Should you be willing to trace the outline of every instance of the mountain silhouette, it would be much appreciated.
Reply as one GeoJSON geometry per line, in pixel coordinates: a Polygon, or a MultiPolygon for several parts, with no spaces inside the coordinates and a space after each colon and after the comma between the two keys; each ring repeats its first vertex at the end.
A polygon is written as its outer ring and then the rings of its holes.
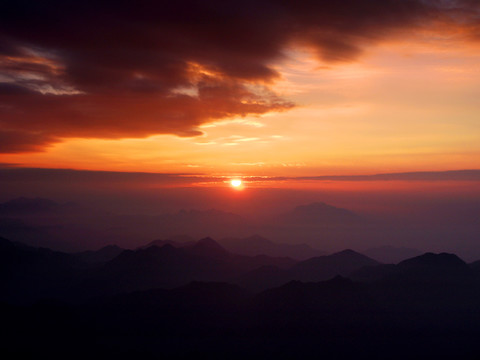
{"type": "Polygon", "coordinates": [[[231,252],[243,255],[253,256],[262,254],[265,255],[279,257],[289,257],[300,260],[304,260],[316,256],[324,255],[325,253],[319,250],[313,248],[305,244],[291,244],[274,242],[259,235],[254,235],[246,238],[225,238],[220,241],[220,244],[226,249],[231,252]]]}
{"type": "Polygon", "coordinates": [[[255,292],[259,292],[273,287],[277,287],[282,285],[286,283],[289,279],[288,270],[280,268],[281,267],[270,265],[265,265],[267,266],[262,266],[243,274],[235,282],[244,288],[255,292]]]}
{"type": "Polygon", "coordinates": [[[185,246],[185,249],[189,251],[190,253],[201,256],[224,259],[229,256],[229,252],[226,250],[218,243],[210,237],[206,237],[194,243],[195,244],[185,246]]]}
{"type": "Polygon", "coordinates": [[[98,290],[98,294],[119,293],[123,292],[156,288],[169,288],[186,284],[192,280],[205,281],[223,281],[236,274],[235,268],[226,262],[213,256],[204,257],[190,252],[185,249],[176,248],[168,244],[161,247],[153,246],[145,249],[131,250],[126,250],[97,270],[86,285],[93,291],[98,290]]]}
{"type": "Polygon", "coordinates": [[[160,247],[164,245],[169,244],[175,247],[181,247],[194,244],[195,240],[191,237],[186,235],[179,235],[175,236],[172,236],[167,239],[158,239],[150,242],[145,245],[138,247],[141,248],[147,248],[151,246],[156,246],[160,247]]]}
{"type": "Polygon", "coordinates": [[[417,256],[422,255],[422,253],[420,250],[402,247],[396,247],[387,245],[368,249],[362,252],[369,257],[378,261],[382,263],[389,264],[396,264],[404,260],[417,256]]]}
{"type": "Polygon", "coordinates": [[[347,276],[365,266],[378,265],[378,262],[366,256],[349,249],[331,255],[316,257],[300,262],[293,266],[289,271],[289,277],[295,280],[306,281],[321,281],[330,279],[338,275],[347,276]]]}
{"type": "Polygon", "coordinates": [[[453,254],[443,253],[438,254],[430,253],[425,254],[409,259],[403,261],[396,265],[390,265],[368,266],[352,274],[352,278],[361,281],[373,281],[419,283],[428,283],[468,281],[472,279],[474,272],[466,263],[457,256],[453,254]]]}
{"type": "Polygon", "coordinates": [[[477,260],[477,261],[470,263],[469,266],[474,272],[479,273],[480,273],[480,260],[477,260]]]}
{"type": "Polygon", "coordinates": [[[43,248],[35,248],[12,242],[0,237],[0,301],[11,301],[21,303],[31,303],[41,298],[56,297],[63,295],[63,289],[68,289],[78,273],[81,267],[81,263],[76,256],[43,248]]]}
{"type": "Polygon", "coordinates": [[[154,246],[132,250],[125,250],[116,257],[88,274],[88,276],[79,287],[84,289],[84,296],[104,295],[157,288],[171,288],[187,284],[192,281],[233,281],[242,274],[263,266],[276,266],[286,268],[291,266],[296,262],[292,259],[263,256],[250,257],[229,253],[211,238],[204,238],[193,244],[189,244],[183,247],[175,247],[169,244],[160,247],[154,246]]]}
{"type": "Polygon", "coordinates": [[[460,279],[471,276],[472,272],[466,263],[457,256],[453,254],[443,253],[438,254],[430,253],[424,253],[426,254],[402,261],[396,267],[401,277],[402,277],[425,281],[442,280],[453,280],[460,279]]]}
{"type": "MultiPolygon", "coordinates": [[[[187,246],[175,247],[169,244],[124,251],[107,262],[88,263],[90,253],[82,261],[82,256],[26,246],[0,237],[0,315],[6,331],[1,347],[2,353],[28,355],[47,352],[54,358],[62,358],[74,348],[77,355],[99,354],[106,357],[169,358],[189,358],[201,356],[211,358],[382,358],[387,354],[392,358],[473,358],[478,351],[477,340],[480,335],[480,279],[474,275],[478,262],[468,265],[455,255],[428,253],[394,264],[383,265],[351,249],[298,262],[288,258],[238,255],[225,250],[214,239],[206,238],[187,246]],[[376,281],[358,281],[354,275],[364,272],[376,281]]],[[[114,246],[98,250],[100,254],[118,251],[114,246]]]]}
{"type": "Polygon", "coordinates": [[[91,250],[73,254],[76,256],[82,261],[88,263],[92,263],[94,264],[107,262],[107,261],[111,260],[120,254],[124,249],[116,245],[108,245],[96,251],[91,250]]]}

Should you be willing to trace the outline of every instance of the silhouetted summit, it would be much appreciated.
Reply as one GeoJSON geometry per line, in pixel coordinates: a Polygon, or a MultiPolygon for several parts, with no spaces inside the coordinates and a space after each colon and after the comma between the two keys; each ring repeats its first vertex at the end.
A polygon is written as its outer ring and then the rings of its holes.
{"type": "Polygon", "coordinates": [[[420,250],[410,248],[402,247],[397,247],[386,245],[387,246],[382,246],[368,249],[362,252],[366,255],[374,259],[383,263],[390,264],[396,264],[401,261],[423,254],[420,250]]]}
{"type": "Polygon", "coordinates": [[[169,244],[175,247],[182,247],[194,244],[195,240],[191,237],[186,235],[179,235],[175,236],[172,236],[167,239],[158,239],[150,242],[145,245],[138,247],[141,248],[147,248],[151,246],[156,246],[161,247],[167,244],[169,244]]]}
{"type": "Polygon", "coordinates": [[[264,255],[280,257],[289,257],[300,260],[304,260],[316,256],[324,255],[325,253],[306,244],[298,244],[278,243],[270,240],[259,235],[255,235],[245,238],[225,238],[220,241],[221,245],[225,247],[229,252],[245,255],[252,256],[264,254],[264,255]]]}
{"type": "Polygon", "coordinates": [[[90,251],[92,250],[82,252],[75,254],[79,259],[85,262],[90,263],[102,263],[111,260],[120,254],[124,249],[116,245],[108,245],[96,251],[90,251]]]}
{"type": "Polygon", "coordinates": [[[399,263],[397,266],[398,271],[405,276],[417,277],[420,280],[431,281],[436,279],[451,280],[459,278],[468,277],[472,274],[471,270],[467,264],[457,256],[453,254],[443,253],[438,254],[430,253],[426,253],[423,255],[405,260],[399,263]]]}
{"type": "Polygon", "coordinates": [[[144,249],[126,250],[93,273],[88,288],[93,289],[100,295],[156,288],[169,288],[186,284],[192,280],[205,281],[223,281],[236,273],[233,266],[226,262],[211,256],[200,255],[183,248],[176,248],[169,244],[161,247],[154,246],[144,249]]]}
{"type": "Polygon", "coordinates": [[[21,303],[31,303],[36,301],[41,298],[53,298],[62,296],[64,289],[68,288],[77,274],[80,263],[79,259],[74,255],[50,250],[45,248],[35,248],[12,242],[4,238],[0,238],[0,301],[9,301],[21,303]]]}
{"type": "Polygon", "coordinates": [[[353,272],[365,266],[378,265],[378,262],[366,256],[349,249],[326,256],[315,257],[298,263],[291,268],[288,275],[295,280],[310,281],[321,281],[330,279],[337,275],[348,276],[353,272]]]}
{"type": "Polygon", "coordinates": [[[198,241],[192,245],[185,247],[188,251],[194,254],[202,256],[217,258],[225,258],[229,253],[217,242],[210,237],[206,237],[198,241]]]}
{"type": "Polygon", "coordinates": [[[359,270],[351,277],[360,281],[399,281],[413,283],[423,282],[424,283],[432,283],[469,280],[473,277],[473,271],[466,263],[457,256],[453,254],[443,253],[439,254],[428,253],[409,259],[403,261],[396,265],[391,265],[368,266],[359,270]]]}
{"type": "Polygon", "coordinates": [[[422,268],[463,269],[467,269],[466,263],[454,254],[444,253],[437,254],[431,253],[425,253],[425,254],[408,259],[401,262],[398,265],[399,268],[407,269],[410,268],[422,268]]]}

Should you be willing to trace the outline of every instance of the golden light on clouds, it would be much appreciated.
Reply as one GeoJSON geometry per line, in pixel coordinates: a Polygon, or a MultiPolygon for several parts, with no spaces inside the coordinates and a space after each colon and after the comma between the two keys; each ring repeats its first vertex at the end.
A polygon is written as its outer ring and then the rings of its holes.
{"type": "MultiPolygon", "coordinates": [[[[359,61],[352,63],[339,63],[323,66],[307,51],[293,51],[275,68],[282,78],[271,85],[272,89],[295,103],[296,107],[287,111],[254,116],[236,116],[203,124],[200,136],[180,137],[173,135],[156,135],[145,138],[108,140],[76,138],[67,139],[48,148],[44,152],[9,154],[3,155],[2,162],[35,167],[52,167],[125,171],[139,171],[216,174],[273,175],[300,175],[368,173],[476,168],[480,146],[479,99],[480,67],[480,54],[468,46],[452,49],[423,43],[413,44],[407,49],[402,42],[392,42],[369,50],[359,61]]],[[[205,69],[193,68],[201,73],[205,69]]]]}

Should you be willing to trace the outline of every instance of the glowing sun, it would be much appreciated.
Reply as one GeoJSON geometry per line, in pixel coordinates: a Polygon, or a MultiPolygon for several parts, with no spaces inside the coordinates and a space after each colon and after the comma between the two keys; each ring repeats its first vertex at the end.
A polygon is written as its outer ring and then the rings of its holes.
{"type": "Polygon", "coordinates": [[[241,186],[242,185],[242,181],[238,179],[234,179],[230,182],[232,186],[232,187],[237,188],[241,186]]]}

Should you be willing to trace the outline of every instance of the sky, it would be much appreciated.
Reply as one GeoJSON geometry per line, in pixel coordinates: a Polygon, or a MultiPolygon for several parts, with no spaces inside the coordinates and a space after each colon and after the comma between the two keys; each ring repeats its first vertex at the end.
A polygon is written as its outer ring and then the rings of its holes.
{"type": "Polygon", "coordinates": [[[422,0],[282,2],[284,1],[198,1],[118,3],[100,2],[93,4],[65,1],[11,2],[1,16],[0,34],[0,149],[3,163],[26,167],[224,175],[307,176],[477,169],[480,150],[479,96],[480,88],[480,7],[477,1],[434,1],[422,0]]]}
{"type": "MultiPolygon", "coordinates": [[[[87,2],[50,0],[41,2],[7,1],[0,15],[0,203],[19,196],[48,198],[59,202],[72,201],[111,211],[146,213],[215,208],[257,219],[317,200],[369,215],[409,218],[410,230],[402,232],[413,245],[426,234],[411,228],[416,219],[428,222],[437,215],[436,224],[460,217],[468,223],[464,249],[468,252],[477,233],[480,209],[480,3],[475,0],[365,0],[309,1],[253,0],[239,1],[201,0],[116,2],[110,1],[87,2]],[[233,189],[231,179],[242,179],[243,185],[233,189]]],[[[455,231],[453,224],[443,242],[454,241],[455,231]]],[[[314,242],[316,234],[306,240],[314,242]]]]}

